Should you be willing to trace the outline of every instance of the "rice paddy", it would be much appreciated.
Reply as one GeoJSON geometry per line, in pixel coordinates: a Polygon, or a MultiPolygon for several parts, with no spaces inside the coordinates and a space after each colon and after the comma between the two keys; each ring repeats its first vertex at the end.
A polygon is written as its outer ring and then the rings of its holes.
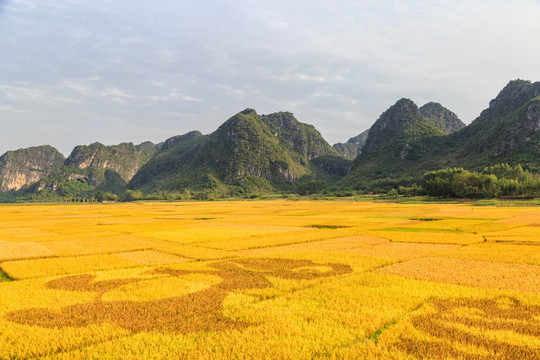
{"type": "Polygon", "coordinates": [[[35,205],[0,205],[0,359],[171,359],[540,359],[540,209],[532,207],[476,207],[469,204],[406,204],[336,201],[275,201],[35,205]]]}

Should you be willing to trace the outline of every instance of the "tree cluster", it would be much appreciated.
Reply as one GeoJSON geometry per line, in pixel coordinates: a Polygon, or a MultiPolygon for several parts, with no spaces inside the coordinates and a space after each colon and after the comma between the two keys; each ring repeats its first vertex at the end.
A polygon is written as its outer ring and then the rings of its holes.
{"type": "Polygon", "coordinates": [[[500,164],[484,168],[481,172],[474,172],[466,170],[462,168],[452,168],[428,172],[424,174],[422,181],[422,187],[427,195],[442,197],[471,198],[504,197],[540,197],[540,177],[534,175],[525,170],[519,165],[513,167],[507,164],[500,164]]]}

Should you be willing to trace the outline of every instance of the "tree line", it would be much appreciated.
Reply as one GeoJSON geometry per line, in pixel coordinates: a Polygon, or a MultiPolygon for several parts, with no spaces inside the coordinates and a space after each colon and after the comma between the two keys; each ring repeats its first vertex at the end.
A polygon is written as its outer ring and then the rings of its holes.
{"type": "Polygon", "coordinates": [[[421,186],[427,195],[439,197],[472,198],[516,197],[529,198],[540,197],[540,177],[525,170],[520,165],[512,166],[505,164],[500,164],[492,166],[486,167],[481,171],[476,172],[467,170],[462,168],[450,168],[441,170],[431,171],[424,174],[421,186]]]}

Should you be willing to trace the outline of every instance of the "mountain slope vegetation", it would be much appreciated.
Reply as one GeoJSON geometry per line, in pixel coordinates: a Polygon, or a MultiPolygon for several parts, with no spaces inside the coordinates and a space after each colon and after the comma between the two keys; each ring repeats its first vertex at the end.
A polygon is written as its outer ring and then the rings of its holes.
{"type": "MultiPolygon", "coordinates": [[[[244,197],[266,193],[282,192],[308,194],[327,192],[382,191],[403,186],[412,188],[418,194],[427,173],[435,179],[430,184],[450,178],[461,185],[472,184],[479,190],[475,194],[518,194],[517,188],[527,189],[527,194],[536,194],[536,180],[540,169],[540,83],[517,79],[509,82],[472,123],[466,126],[456,114],[438,103],[430,102],[419,108],[413,101],[403,98],[387,109],[369,129],[343,143],[330,146],[312,125],[301,123],[288,111],[259,116],[254,109],[246,109],[232,116],[213,132],[204,136],[199,130],[172,137],[157,145],[147,142],[137,145],[130,143],[108,146],[98,143],[76,147],[67,159],[50,145],[8,152],[0,157],[0,201],[78,198],[124,196],[135,199],[145,195],[156,198],[167,197],[172,194],[205,199],[234,196],[244,197]],[[513,184],[523,180],[499,176],[485,171],[487,167],[501,169],[523,169],[527,184],[513,184]],[[489,180],[498,190],[484,184],[478,188],[474,182],[489,180]]],[[[447,194],[464,194],[468,191],[452,191],[447,194]]]]}
{"type": "Polygon", "coordinates": [[[306,175],[313,173],[310,161],[322,155],[338,155],[313,126],[301,123],[290,113],[278,113],[259,116],[254,109],[246,109],[230,118],[211,134],[203,135],[198,132],[193,132],[167,140],[160,150],[139,172],[130,182],[129,187],[147,192],[166,191],[164,192],[192,190],[223,195],[235,195],[256,192],[280,191],[292,188],[293,184],[306,175]]]}
{"type": "Polygon", "coordinates": [[[512,166],[521,165],[526,169],[537,173],[540,168],[540,94],[540,82],[533,83],[522,80],[514,80],[509,83],[480,115],[469,125],[448,135],[432,126],[433,122],[421,115],[420,110],[410,101],[401,100],[383,114],[372,127],[362,153],[355,159],[351,172],[341,181],[341,186],[362,188],[362,183],[385,178],[421,177],[424,172],[446,168],[461,167],[471,170],[480,170],[485,167],[504,163],[512,166]]]}

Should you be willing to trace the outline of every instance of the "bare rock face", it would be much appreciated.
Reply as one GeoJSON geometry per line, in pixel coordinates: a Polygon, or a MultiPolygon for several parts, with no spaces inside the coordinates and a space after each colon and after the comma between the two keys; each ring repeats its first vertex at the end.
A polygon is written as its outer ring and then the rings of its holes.
{"type": "Polygon", "coordinates": [[[540,82],[531,83],[530,81],[517,79],[509,82],[500,92],[495,99],[491,100],[489,104],[489,108],[482,112],[481,117],[492,113],[500,114],[509,111],[540,95],[540,82]]]}
{"type": "MultiPolygon", "coordinates": [[[[118,145],[106,146],[97,142],[89,145],[82,145],[75,147],[71,154],[65,162],[65,165],[81,169],[100,170],[111,169],[117,172],[121,176],[124,181],[128,182],[148,159],[155,153],[155,146],[151,143],[143,143],[137,146],[132,143],[122,143],[118,145]]],[[[91,179],[98,182],[100,179],[91,179]]]]}
{"type": "Polygon", "coordinates": [[[0,157],[0,191],[4,192],[14,190],[19,190],[24,186],[29,185],[40,180],[61,167],[65,158],[58,150],[50,146],[49,145],[26,148],[13,151],[9,151],[0,157]]]}

